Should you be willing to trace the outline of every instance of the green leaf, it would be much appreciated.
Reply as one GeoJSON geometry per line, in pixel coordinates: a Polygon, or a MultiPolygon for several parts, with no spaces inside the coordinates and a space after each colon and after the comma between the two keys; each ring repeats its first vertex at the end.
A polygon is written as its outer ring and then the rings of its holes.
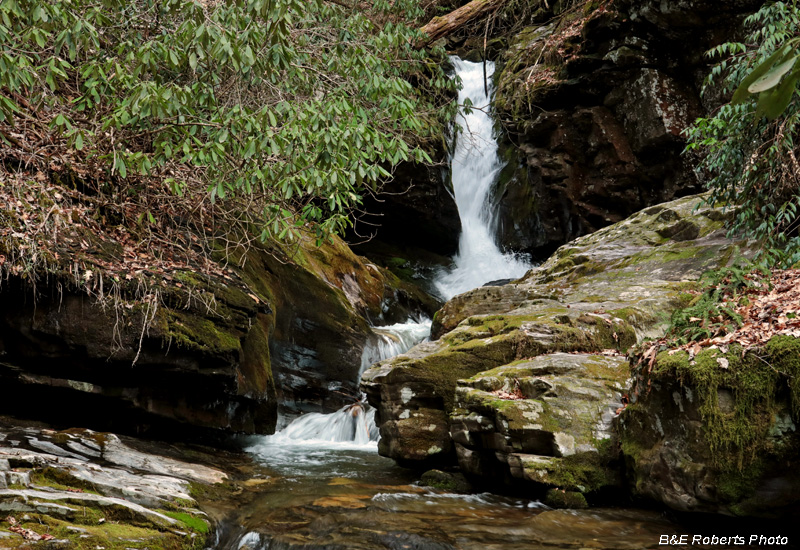
{"type": "Polygon", "coordinates": [[[800,78],[800,70],[795,70],[791,75],[782,82],[779,87],[772,92],[768,99],[768,103],[765,108],[764,113],[768,120],[772,121],[779,117],[787,108],[796,90],[797,83],[800,78]]]}
{"type": "Polygon", "coordinates": [[[127,176],[127,168],[125,163],[123,159],[121,158],[117,158],[116,167],[121,178],[125,179],[127,176]]]}
{"type": "Polygon", "coordinates": [[[770,89],[776,86],[782,77],[792,69],[798,57],[797,55],[788,60],[779,64],[772,69],[747,88],[749,93],[759,93],[770,89]]]}
{"type": "Polygon", "coordinates": [[[745,101],[751,94],[748,89],[753,83],[764,75],[776,62],[784,57],[790,46],[786,45],[776,51],[763,62],[750,72],[741,83],[734,94],[731,103],[735,105],[745,101]]]}

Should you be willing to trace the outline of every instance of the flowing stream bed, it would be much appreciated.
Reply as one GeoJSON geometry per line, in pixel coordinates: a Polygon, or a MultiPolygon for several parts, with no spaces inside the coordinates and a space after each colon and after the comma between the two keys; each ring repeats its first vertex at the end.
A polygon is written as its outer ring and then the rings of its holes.
{"type": "MultiPolygon", "coordinates": [[[[584,511],[551,510],[537,501],[485,493],[460,495],[418,486],[418,475],[377,454],[378,431],[374,422],[374,411],[363,403],[353,403],[332,414],[311,413],[280,424],[285,427],[272,436],[246,438],[242,443],[257,465],[236,505],[216,511],[226,516],[213,547],[228,550],[324,549],[507,550],[545,548],[643,548],[657,545],[660,534],[676,532],[674,527],[656,513],[637,510],[608,509],[584,511]]],[[[461,114],[452,161],[453,186],[463,228],[458,252],[450,268],[439,273],[433,285],[445,299],[491,281],[520,278],[531,266],[523,258],[501,252],[494,239],[495,222],[489,205],[491,189],[501,168],[489,113],[491,88],[484,78],[491,79],[493,63],[482,64],[453,59],[453,64],[463,83],[458,102],[470,100],[475,109],[461,114]]],[[[429,336],[430,322],[411,322],[374,329],[378,338],[364,349],[361,372],[378,361],[400,354],[429,336]]]]}

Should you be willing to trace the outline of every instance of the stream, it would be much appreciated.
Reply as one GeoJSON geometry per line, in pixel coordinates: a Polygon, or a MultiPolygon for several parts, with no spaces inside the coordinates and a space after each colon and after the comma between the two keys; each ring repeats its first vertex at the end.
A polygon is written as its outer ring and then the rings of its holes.
{"type": "MultiPolygon", "coordinates": [[[[242,445],[258,464],[250,482],[254,488],[235,509],[229,509],[213,547],[228,550],[326,549],[399,549],[464,550],[556,548],[640,548],[657,543],[660,534],[675,530],[655,512],[611,509],[582,511],[550,510],[538,501],[486,493],[459,495],[418,486],[418,475],[377,454],[378,431],[374,422],[374,412],[364,403],[353,403],[332,414],[310,413],[294,419],[282,419],[282,429],[275,435],[245,438],[242,445]]],[[[491,190],[501,166],[489,111],[491,90],[483,78],[491,79],[493,64],[470,63],[453,57],[453,64],[463,83],[459,104],[469,98],[475,108],[459,117],[460,126],[451,160],[454,192],[463,228],[458,251],[450,268],[441,270],[433,284],[445,299],[492,281],[519,278],[531,267],[525,258],[503,253],[494,241],[495,221],[487,206],[491,190]]],[[[378,340],[367,345],[362,358],[361,372],[376,362],[401,354],[429,336],[430,321],[413,321],[375,329],[378,340]]]]}

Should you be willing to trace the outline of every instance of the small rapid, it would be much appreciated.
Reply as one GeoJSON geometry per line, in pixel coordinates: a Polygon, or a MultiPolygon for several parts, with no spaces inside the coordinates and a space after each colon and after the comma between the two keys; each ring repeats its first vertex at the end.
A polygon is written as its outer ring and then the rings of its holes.
{"type": "MultiPolygon", "coordinates": [[[[349,475],[348,464],[354,461],[363,462],[365,453],[377,457],[377,444],[379,432],[374,419],[375,411],[363,400],[346,405],[334,413],[308,413],[294,419],[284,428],[273,435],[252,438],[246,450],[260,460],[286,475],[311,475],[316,469],[322,474],[349,475]]],[[[367,342],[362,353],[359,376],[372,364],[402,354],[429,336],[431,324],[430,320],[408,322],[373,328],[374,338],[367,342]]]]}
{"type": "Polygon", "coordinates": [[[464,105],[468,99],[473,106],[468,115],[462,106],[459,116],[461,132],[456,132],[454,151],[451,160],[452,184],[462,226],[458,253],[453,259],[453,266],[441,272],[434,282],[436,290],[446,299],[495,280],[520,278],[531,267],[526,258],[516,254],[502,252],[496,242],[496,219],[491,207],[490,194],[503,165],[497,153],[498,145],[493,133],[493,122],[490,114],[491,78],[494,72],[494,62],[486,61],[486,81],[483,63],[474,63],[451,57],[457,76],[461,78],[463,85],[458,97],[459,104],[464,105]]]}

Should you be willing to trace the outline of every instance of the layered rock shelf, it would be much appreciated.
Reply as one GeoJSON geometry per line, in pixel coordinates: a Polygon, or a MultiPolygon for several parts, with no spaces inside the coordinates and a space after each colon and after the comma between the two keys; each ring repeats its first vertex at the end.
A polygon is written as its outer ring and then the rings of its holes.
{"type": "Polygon", "coordinates": [[[649,208],[619,223],[561,247],[547,262],[529,272],[525,277],[504,286],[479,288],[456,297],[435,315],[432,337],[437,340],[419,345],[406,354],[374,366],[363,375],[362,387],[377,410],[382,439],[378,451],[406,465],[424,468],[434,464],[455,464],[479,482],[500,481],[514,487],[527,483],[533,492],[559,487],[591,498],[621,483],[615,458],[618,445],[610,424],[623,405],[621,396],[628,391],[629,365],[623,353],[646,336],[661,336],[671,311],[691,301],[698,277],[706,270],[729,264],[744,252],[737,243],[725,238],[723,211],[703,205],[694,211],[702,197],[692,196],[649,208]]]}

